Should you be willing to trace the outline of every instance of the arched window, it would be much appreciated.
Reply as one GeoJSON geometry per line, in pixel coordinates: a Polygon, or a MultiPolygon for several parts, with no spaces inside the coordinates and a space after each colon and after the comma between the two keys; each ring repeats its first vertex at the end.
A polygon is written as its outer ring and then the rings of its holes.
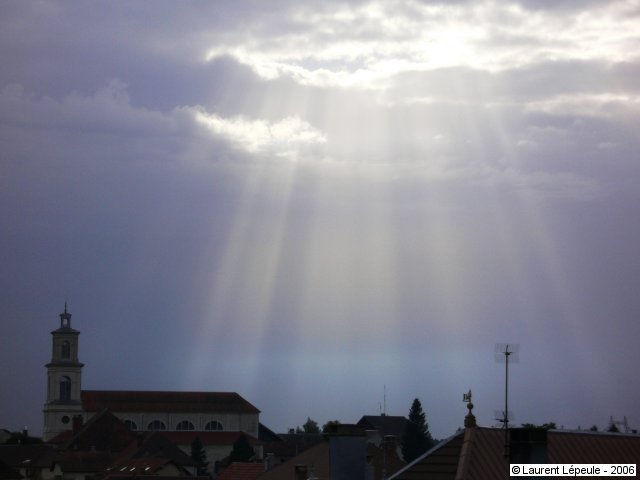
{"type": "Polygon", "coordinates": [[[60,382],[59,387],[60,401],[71,401],[71,379],[67,376],[63,376],[60,382]]]}
{"type": "Polygon", "coordinates": [[[176,425],[176,430],[195,430],[194,424],[189,421],[185,420],[183,420],[176,425]]]}
{"type": "Polygon", "coordinates": [[[127,419],[122,423],[129,429],[129,430],[134,431],[138,429],[137,425],[133,420],[127,419]]]}
{"type": "Polygon", "coordinates": [[[61,358],[64,359],[70,359],[71,353],[71,346],[69,341],[65,340],[62,344],[61,349],[61,358]]]}
{"type": "Polygon", "coordinates": [[[211,421],[206,424],[204,429],[208,431],[219,431],[223,430],[223,427],[221,423],[217,421],[211,421]]]}
{"type": "Polygon", "coordinates": [[[150,422],[148,426],[148,430],[166,430],[166,426],[165,425],[162,421],[158,420],[153,420],[155,421],[150,422]]]}

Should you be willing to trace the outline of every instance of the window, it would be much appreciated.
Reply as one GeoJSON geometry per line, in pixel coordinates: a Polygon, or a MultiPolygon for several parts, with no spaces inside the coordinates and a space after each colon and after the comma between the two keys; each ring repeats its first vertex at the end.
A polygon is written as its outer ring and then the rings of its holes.
{"type": "Polygon", "coordinates": [[[222,424],[220,422],[216,421],[209,421],[205,426],[205,430],[210,431],[219,431],[223,430],[222,424]]]}
{"type": "Polygon", "coordinates": [[[194,424],[189,421],[185,420],[184,420],[180,422],[176,425],[176,430],[195,430],[194,424]]]}
{"type": "Polygon", "coordinates": [[[71,379],[67,376],[63,376],[60,382],[59,387],[60,401],[71,401],[71,379]]]}
{"type": "Polygon", "coordinates": [[[129,430],[134,431],[138,429],[137,425],[133,420],[127,419],[122,423],[129,429],[129,430]]]}
{"type": "Polygon", "coordinates": [[[148,430],[166,430],[166,426],[165,425],[162,421],[158,420],[153,420],[155,421],[150,422],[148,426],[148,430]]]}
{"type": "Polygon", "coordinates": [[[62,342],[61,353],[61,358],[64,359],[70,359],[70,351],[71,349],[70,342],[66,340],[62,342]]]}

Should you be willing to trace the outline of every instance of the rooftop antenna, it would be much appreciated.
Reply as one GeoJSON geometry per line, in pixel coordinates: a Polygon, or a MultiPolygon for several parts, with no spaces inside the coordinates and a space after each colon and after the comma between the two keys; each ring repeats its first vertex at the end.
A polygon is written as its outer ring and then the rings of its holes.
{"type": "Polygon", "coordinates": [[[508,461],[509,455],[509,436],[508,432],[509,428],[508,393],[509,362],[516,363],[519,361],[519,345],[515,344],[503,344],[501,343],[496,345],[495,352],[496,361],[500,363],[505,362],[505,404],[502,421],[504,426],[505,433],[504,454],[505,457],[508,461]]]}
{"type": "Polygon", "coordinates": [[[616,428],[619,426],[624,428],[624,430],[620,430],[618,427],[618,431],[624,431],[624,433],[630,433],[631,429],[629,428],[628,421],[626,416],[623,417],[623,420],[614,420],[613,416],[611,416],[610,419],[610,425],[609,429],[610,429],[615,426],[616,428]]]}
{"type": "Polygon", "coordinates": [[[384,385],[383,392],[383,411],[382,415],[385,416],[386,416],[387,411],[386,410],[386,385],[384,385]]]}

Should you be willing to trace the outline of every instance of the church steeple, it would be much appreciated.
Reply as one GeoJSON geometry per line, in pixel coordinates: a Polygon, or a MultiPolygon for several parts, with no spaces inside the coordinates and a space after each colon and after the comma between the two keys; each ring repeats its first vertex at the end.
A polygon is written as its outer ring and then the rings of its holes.
{"type": "Polygon", "coordinates": [[[59,315],[61,324],[60,327],[61,329],[66,328],[70,328],[71,326],[70,322],[71,316],[71,315],[67,310],[67,303],[65,300],[64,311],[64,312],[59,315]]]}
{"type": "Polygon", "coordinates": [[[60,316],[60,327],[52,332],[52,353],[51,362],[46,365],[48,378],[47,387],[47,397],[44,408],[44,426],[43,439],[47,441],[63,431],[67,430],[71,427],[70,423],[75,416],[82,415],[81,394],[81,372],[83,365],[78,359],[78,342],[80,332],[71,327],[71,315],[68,311],[66,301],[64,311],[60,316]]]}

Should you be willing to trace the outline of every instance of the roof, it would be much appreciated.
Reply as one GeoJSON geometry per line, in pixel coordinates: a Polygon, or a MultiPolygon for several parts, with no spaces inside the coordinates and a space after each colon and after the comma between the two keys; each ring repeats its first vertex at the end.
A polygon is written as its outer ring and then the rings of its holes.
{"type": "Polygon", "coordinates": [[[192,412],[239,413],[260,413],[258,409],[235,392],[189,392],[167,391],[95,391],[85,390],[80,393],[84,411],[99,411],[105,409],[115,412],[173,412],[177,413],[192,412]]]}
{"type": "Polygon", "coordinates": [[[45,444],[31,444],[27,445],[0,445],[0,461],[1,461],[13,468],[22,468],[26,466],[42,467],[46,467],[50,466],[53,457],[55,453],[53,446],[45,444]]]}
{"type": "MultiPolygon", "coordinates": [[[[468,480],[480,480],[504,477],[508,466],[504,456],[504,429],[477,427],[459,431],[430,450],[390,478],[394,480],[414,480],[427,478],[431,480],[454,480],[459,477],[468,480]]],[[[548,463],[636,463],[640,455],[640,435],[601,432],[549,430],[542,435],[543,441],[539,443],[539,434],[535,444],[521,444],[526,447],[521,452],[542,452],[548,463]]],[[[513,444],[510,452],[515,455],[515,449],[513,444]]],[[[527,463],[545,463],[543,462],[523,462],[527,463]]]]}
{"type": "Polygon", "coordinates": [[[460,431],[451,437],[441,442],[424,454],[416,459],[404,468],[389,478],[401,480],[415,480],[427,478],[434,480],[454,480],[456,476],[457,466],[461,451],[463,440],[463,431],[460,431]]]}
{"type": "Polygon", "coordinates": [[[640,435],[620,433],[552,430],[548,435],[548,457],[549,463],[637,463],[640,458],[640,435]]]}
{"type": "Polygon", "coordinates": [[[260,480],[287,480],[292,478],[297,467],[302,466],[307,466],[309,474],[312,469],[316,476],[320,478],[329,478],[330,472],[330,447],[328,441],[323,441],[304,451],[298,455],[278,465],[261,475],[260,480]]]}
{"type": "Polygon", "coordinates": [[[392,435],[401,440],[408,422],[406,418],[402,416],[393,416],[383,415],[375,416],[365,415],[358,421],[357,425],[373,430],[379,430],[382,436],[392,435]]]}
{"type": "Polygon", "coordinates": [[[58,452],[55,457],[53,463],[59,464],[62,471],[66,473],[76,472],[89,473],[95,473],[100,472],[107,468],[116,459],[116,454],[108,451],[81,451],[69,450],[58,452]]]}
{"type": "Polygon", "coordinates": [[[270,429],[261,423],[259,423],[258,433],[258,437],[261,441],[265,442],[280,441],[280,437],[274,432],[270,429]]]}
{"type": "Polygon", "coordinates": [[[295,456],[315,445],[324,441],[326,437],[322,434],[306,434],[279,434],[280,440],[273,441],[265,443],[264,450],[265,454],[270,453],[281,459],[290,458],[295,456]]]}
{"type": "Polygon", "coordinates": [[[217,480],[257,480],[259,476],[265,472],[265,466],[261,463],[241,463],[233,463],[225,469],[217,476],[217,480]]]}
{"type": "Polygon", "coordinates": [[[0,459],[0,479],[7,480],[15,480],[23,478],[19,471],[11,467],[5,463],[0,459]]]}
{"type": "Polygon", "coordinates": [[[105,410],[94,416],[86,423],[66,442],[60,447],[63,449],[73,448],[79,450],[100,450],[116,452],[124,450],[130,443],[136,439],[136,434],[130,431],[124,424],[124,423],[109,411],[105,410]]]}
{"type": "Polygon", "coordinates": [[[140,433],[136,441],[131,444],[123,453],[121,462],[127,463],[133,459],[139,459],[160,458],[169,460],[177,466],[182,466],[187,467],[196,466],[197,462],[190,456],[183,451],[169,438],[165,434],[165,432],[151,432],[144,434],[140,433]]]}
{"type": "Polygon", "coordinates": [[[189,445],[197,436],[204,445],[216,445],[225,446],[232,445],[237,441],[240,436],[244,435],[253,446],[262,444],[259,440],[245,432],[237,431],[162,431],[158,432],[177,445],[189,445]]]}

